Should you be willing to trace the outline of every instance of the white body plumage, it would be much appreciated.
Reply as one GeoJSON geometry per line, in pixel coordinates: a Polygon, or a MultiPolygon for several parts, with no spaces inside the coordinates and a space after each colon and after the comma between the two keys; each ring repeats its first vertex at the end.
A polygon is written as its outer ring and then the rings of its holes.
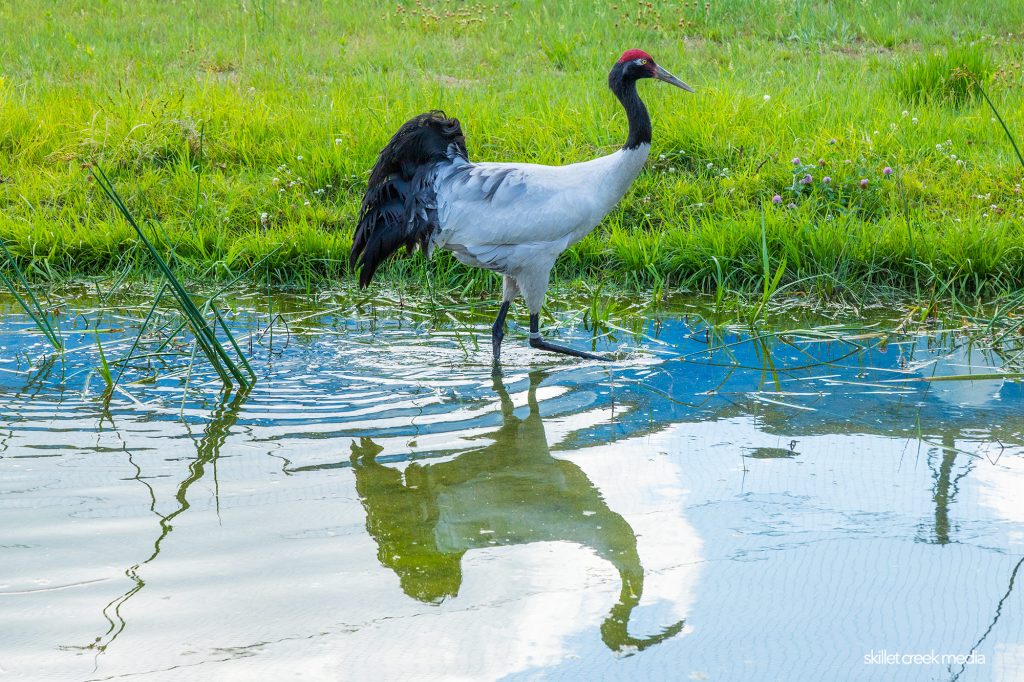
{"type": "Polygon", "coordinates": [[[591,232],[622,198],[644,165],[650,150],[648,143],[588,161],[564,166],[511,163],[472,163],[456,156],[451,164],[439,169],[434,182],[439,230],[431,237],[430,250],[441,248],[452,251],[459,260],[469,265],[490,269],[505,275],[504,300],[510,300],[521,291],[531,312],[539,311],[543,303],[550,271],[559,255],[591,232]]]}

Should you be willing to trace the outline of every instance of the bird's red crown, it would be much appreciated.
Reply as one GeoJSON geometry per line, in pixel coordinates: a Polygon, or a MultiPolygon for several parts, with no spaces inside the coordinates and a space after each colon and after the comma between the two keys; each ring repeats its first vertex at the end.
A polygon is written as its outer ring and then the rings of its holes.
{"type": "Polygon", "coordinates": [[[645,51],[638,49],[630,49],[623,53],[617,63],[621,63],[638,59],[646,59],[651,62],[654,62],[653,58],[645,51]]]}

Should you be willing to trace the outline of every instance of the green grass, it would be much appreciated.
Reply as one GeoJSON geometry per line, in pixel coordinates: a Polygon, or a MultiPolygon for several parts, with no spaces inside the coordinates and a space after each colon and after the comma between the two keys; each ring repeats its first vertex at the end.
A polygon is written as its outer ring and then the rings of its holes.
{"type": "MultiPolygon", "coordinates": [[[[318,3],[295,0],[163,1],[82,0],[59,3],[25,1],[0,4],[0,235],[29,279],[154,273],[152,257],[82,167],[94,161],[107,170],[134,216],[164,225],[150,235],[157,251],[174,254],[176,273],[187,278],[229,281],[265,258],[253,278],[316,287],[347,278],[346,257],[365,179],[379,148],[408,116],[436,107],[462,118],[473,158],[563,164],[613,151],[625,138],[625,116],[605,85],[607,71],[623,49],[640,46],[700,91],[692,96],[655,83],[640,84],[656,129],[651,162],[621,206],[591,235],[560,259],[557,281],[596,280],[628,286],[770,295],[774,290],[831,298],[874,288],[978,300],[1024,289],[1024,174],[1002,128],[964,74],[977,76],[1012,131],[1024,135],[1024,4],[990,0],[965,5],[949,0],[790,2],[725,0],[707,3],[558,3],[529,0],[492,5],[452,2],[318,3]]],[[[474,295],[495,288],[495,276],[465,268],[443,254],[428,265],[419,255],[381,270],[384,283],[424,283],[429,272],[435,286],[474,295]]]]}
{"type": "Polygon", "coordinates": [[[918,104],[936,101],[958,107],[962,107],[976,101],[980,95],[979,83],[989,79],[994,71],[987,51],[977,44],[969,44],[965,46],[954,46],[936,51],[924,57],[908,60],[897,69],[893,81],[894,90],[904,99],[918,104]]]}

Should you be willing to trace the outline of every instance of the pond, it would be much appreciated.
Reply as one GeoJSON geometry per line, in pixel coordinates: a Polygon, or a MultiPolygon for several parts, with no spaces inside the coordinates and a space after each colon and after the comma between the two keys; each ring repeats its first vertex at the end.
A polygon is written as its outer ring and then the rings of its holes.
{"type": "Polygon", "coordinates": [[[522,327],[510,328],[501,372],[490,365],[488,304],[460,307],[338,295],[236,294],[227,317],[259,379],[249,395],[221,396],[213,373],[183,335],[173,338],[175,312],[161,307],[107,402],[99,354],[111,361],[125,354],[149,308],[137,291],[103,304],[85,295],[65,298],[57,312],[67,350],[61,359],[7,298],[0,308],[0,679],[185,679],[516,680],[520,679],[811,680],[1015,680],[1024,677],[1024,501],[1024,384],[1000,375],[1012,345],[996,348],[943,325],[910,325],[887,311],[828,316],[778,311],[769,328],[714,324],[699,300],[583,318],[560,308],[544,323],[560,341],[612,354],[612,362],[581,361],[531,350],[522,327]]]}

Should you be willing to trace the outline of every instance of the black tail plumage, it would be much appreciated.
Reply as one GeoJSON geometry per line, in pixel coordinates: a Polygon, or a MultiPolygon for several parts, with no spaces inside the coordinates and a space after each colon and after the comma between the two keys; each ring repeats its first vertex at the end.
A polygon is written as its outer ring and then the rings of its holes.
{"type": "Polygon", "coordinates": [[[350,255],[350,268],[360,267],[359,283],[362,288],[368,286],[377,268],[403,245],[409,253],[417,246],[426,249],[430,236],[436,228],[436,197],[433,184],[438,164],[451,162],[454,154],[469,159],[459,120],[448,117],[442,111],[432,111],[414,117],[402,125],[382,151],[371,173],[367,190],[364,197],[350,255]]]}

